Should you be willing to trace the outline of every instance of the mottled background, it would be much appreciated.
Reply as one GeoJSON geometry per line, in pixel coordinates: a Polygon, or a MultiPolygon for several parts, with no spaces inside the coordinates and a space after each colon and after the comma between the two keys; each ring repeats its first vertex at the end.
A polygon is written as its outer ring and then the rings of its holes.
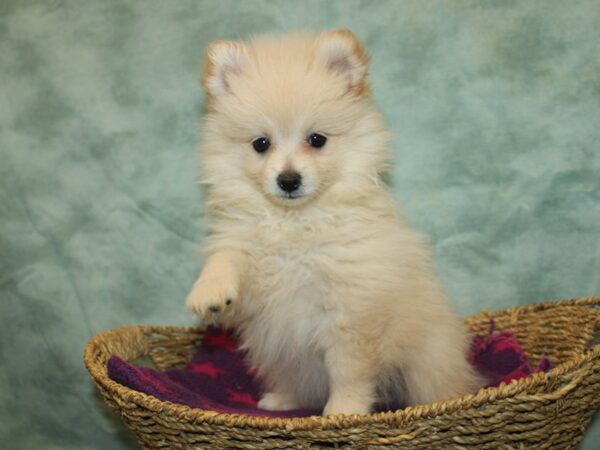
{"type": "MultiPolygon", "coordinates": [[[[183,300],[201,265],[198,253],[202,222],[195,149],[199,136],[197,124],[204,100],[196,82],[204,45],[216,38],[243,38],[258,32],[347,26],[356,32],[373,54],[371,74],[377,104],[395,133],[395,194],[413,225],[433,238],[439,272],[462,314],[485,309],[600,293],[600,1],[237,1],[107,1],[0,1],[0,447],[7,449],[126,449],[134,445],[116,415],[106,409],[95,393],[81,361],[85,341],[100,331],[130,323],[189,324],[193,321],[184,310],[183,300]]],[[[600,448],[600,423],[589,433],[584,449],[600,448]]]]}

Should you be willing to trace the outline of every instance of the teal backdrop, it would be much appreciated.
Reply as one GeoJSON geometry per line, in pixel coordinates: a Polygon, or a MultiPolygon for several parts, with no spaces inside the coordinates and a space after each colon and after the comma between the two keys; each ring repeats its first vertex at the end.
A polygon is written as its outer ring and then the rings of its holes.
{"type": "MultiPolygon", "coordinates": [[[[254,33],[349,27],[362,39],[373,56],[370,73],[376,106],[383,112],[395,136],[394,192],[410,222],[432,238],[437,268],[461,314],[470,314],[478,310],[600,294],[600,1],[381,1],[156,0],[114,1],[0,1],[0,447],[4,449],[128,449],[136,446],[116,415],[103,406],[82,363],[82,350],[87,340],[100,331],[132,323],[185,325],[195,323],[184,309],[184,298],[201,266],[199,247],[203,222],[196,153],[203,97],[197,83],[203,49],[210,40],[246,38],[254,33]]],[[[588,434],[583,449],[600,448],[599,422],[588,434]]]]}

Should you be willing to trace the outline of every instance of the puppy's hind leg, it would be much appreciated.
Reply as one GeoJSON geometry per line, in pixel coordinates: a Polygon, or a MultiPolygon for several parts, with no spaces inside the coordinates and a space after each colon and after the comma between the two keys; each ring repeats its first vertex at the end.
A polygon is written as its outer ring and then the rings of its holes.
{"type": "Polygon", "coordinates": [[[462,337],[452,338],[452,333],[445,335],[432,336],[425,348],[421,351],[412,355],[405,363],[403,369],[404,380],[406,384],[407,396],[409,405],[424,404],[442,401],[466,394],[474,394],[486,384],[485,380],[477,374],[473,367],[467,362],[466,349],[462,337]]]}

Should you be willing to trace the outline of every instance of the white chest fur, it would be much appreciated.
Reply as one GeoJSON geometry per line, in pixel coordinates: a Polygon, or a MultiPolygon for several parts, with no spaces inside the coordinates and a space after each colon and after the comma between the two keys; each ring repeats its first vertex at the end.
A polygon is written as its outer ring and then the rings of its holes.
{"type": "Polygon", "coordinates": [[[293,388],[299,396],[307,398],[307,403],[320,404],[326,396],[326,374],[323,364],[323,347],[327,342],[331,327],[337,316],[337,306],[330,295],[335,286],[328,274],[327,266],[332,257],[330,237],[333,230],[324,230],[322,225],[318,230],[298,217],[298,220],[285,220],[266,219],[257,226],[251,240],[250,252],[252,260],[252,267],[244,283],[241,302],[243,320],[241,325],[244,344],[248,349],[250,359],[258,365],[265,380],[290,378],[290,374],[294,374],[293,388]],[[314,387],[303,393],[302,385],[314,387]]]}

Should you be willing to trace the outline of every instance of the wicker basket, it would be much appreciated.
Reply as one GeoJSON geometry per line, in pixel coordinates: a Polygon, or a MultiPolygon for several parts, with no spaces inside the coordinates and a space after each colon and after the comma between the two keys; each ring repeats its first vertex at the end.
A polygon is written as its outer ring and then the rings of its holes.
{"type": "Polygon", "coordinates": [[[475,395],[469,395],[434,404],[411,407],[399,411],[364,415],[297,418],[293,419],[265,418],[212,412],[165,402],[115,383],[107,375],[106,362],[112,354],[128,360],[149,356],[160,371],[190,360],[201,337],[201,330],[189,328],[131,326],[99,334],[86,345],[84,358],[86,365],[106,402],[120,413],[127,426],[135,433],[142,448],[163,449],[309,449],[353,448],[452,449],[575,448],[581,440],[593,414],[600,405],[600,342],[595,334],[600,327],[600,297],[591,297],[480,313],[464,320],[475,334],[486,335],[490,318],[494,318],[497,330],[512,329],[535,365],[543,355],[558,365],[547,373],[541,373],[495,388],[482,389],[475,395]]]}

